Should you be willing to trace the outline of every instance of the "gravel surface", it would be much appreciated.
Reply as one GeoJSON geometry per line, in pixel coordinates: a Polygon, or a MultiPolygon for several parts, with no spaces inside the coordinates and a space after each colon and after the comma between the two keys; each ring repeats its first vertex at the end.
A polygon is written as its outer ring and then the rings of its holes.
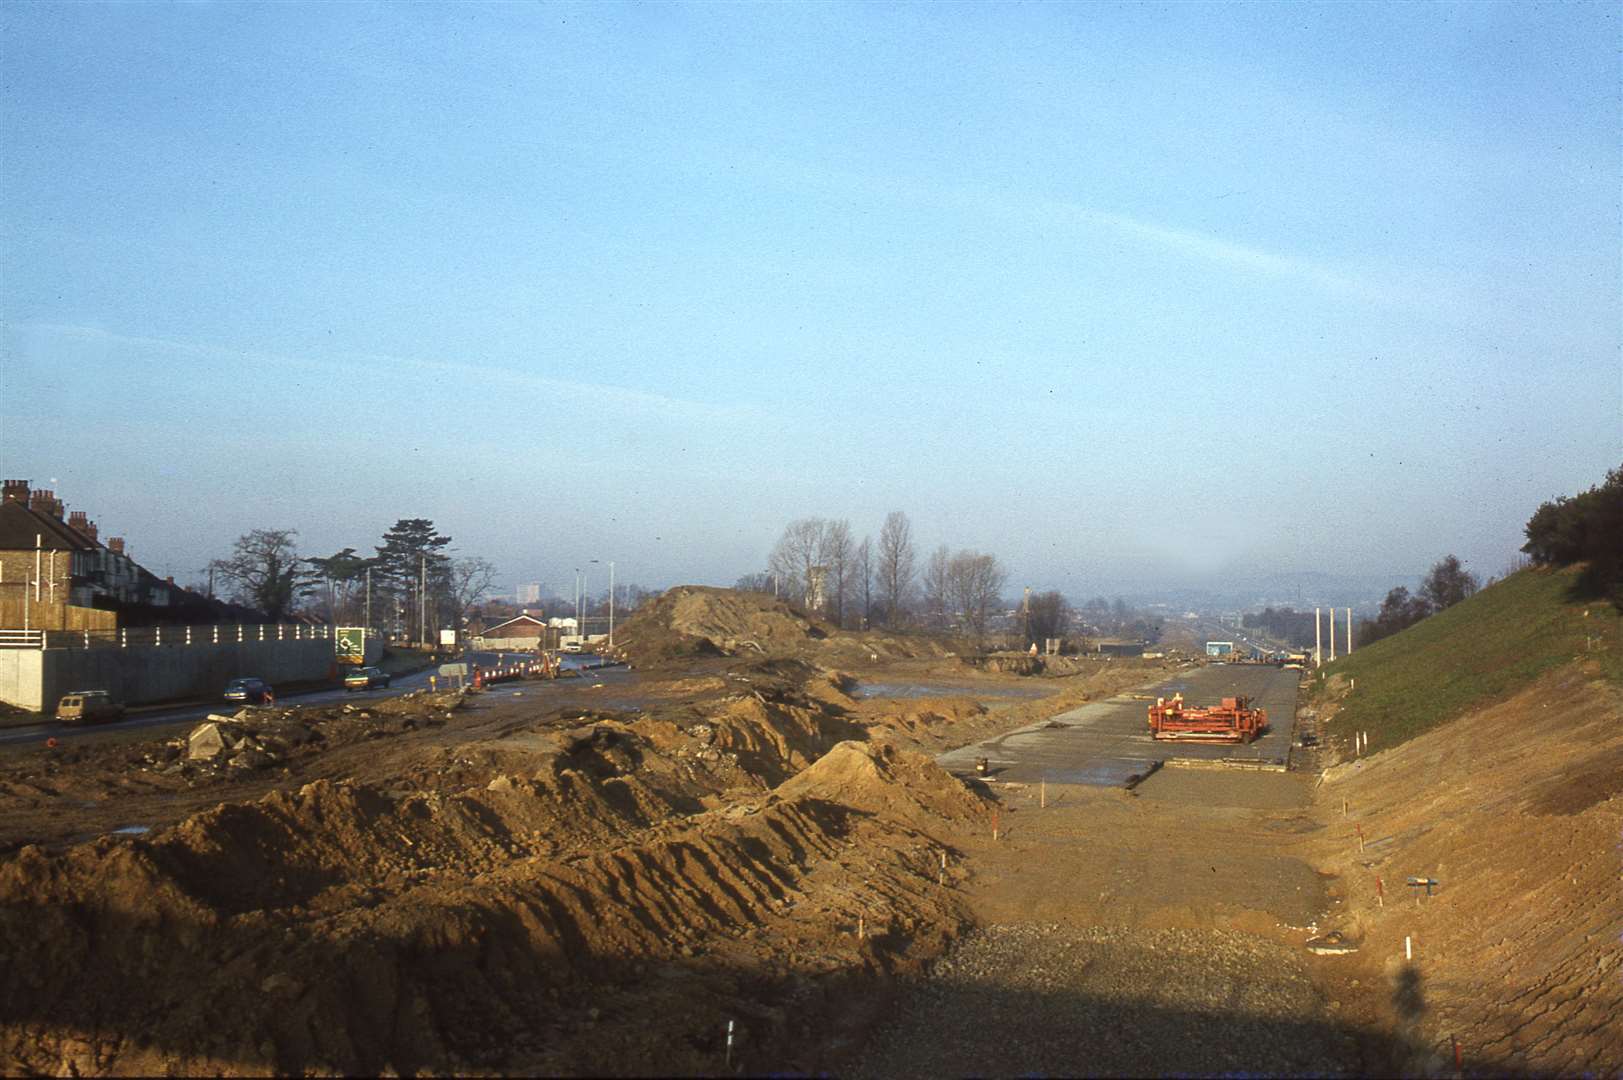
{"type": "Polygon", "coordinates": [[[1101,927],[1082,929],[1045,925],[990,926],[965,938],[899,999],[894,1018],[881,1026],[850,1072],[862,1076],[1131,1075],[1344,1075],[1357,1072],[1358,1048],[1312,983],[1299,955],[1286,947],[1235,932],[1101,927]]]}

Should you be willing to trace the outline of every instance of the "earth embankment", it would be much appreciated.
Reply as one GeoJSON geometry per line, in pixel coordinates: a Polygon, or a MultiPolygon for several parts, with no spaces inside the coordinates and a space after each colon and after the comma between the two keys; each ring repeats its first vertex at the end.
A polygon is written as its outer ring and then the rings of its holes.
{"type": "Polygon", "coordinates": [[[1380,990],[1364,1003],[1370,1018],[1403,1033],[1409,1048],[1403,1067],[1414,1074],[1451,1070],[1457,1043],[1467,1073],[1526,1072],[1551,1075],[1614,1075],[1623,1071],[1623,956],[1623,895],[1619,891],[1619,838],[1623,836],[1623,690],[1580,662],[1550,673],[1518,693],[1390,749],[1330,768],[1319,792],[1319,810],[1330,823],[1320,857],[1348,883],[1344,930],[1361,948],[1336,962],[1345,980],[1380,990]]]}

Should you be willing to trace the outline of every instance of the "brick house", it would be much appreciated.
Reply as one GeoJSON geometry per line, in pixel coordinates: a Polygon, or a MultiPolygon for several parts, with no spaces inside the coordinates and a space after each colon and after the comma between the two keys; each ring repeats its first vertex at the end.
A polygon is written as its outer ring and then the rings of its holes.
{"type": "MultiPolygon", "coordinates": [[[[22,626],[27,608],[39,612],[28,620],[32,626],[49,626],[48,610],[60,606],[116,613],[118,625],[139,625],[163,622],[259,621],[260,615],[252,610],[218,603],[153,575],[128,556],[122,536],[101,541],[97,525],[84,512],[74,511],[64,518],[65,504],[50,490],[31,490],[27,480],[5,480],[0,491],[0,626],[22,626]]],[[[94,620],[98,626],[111,620],[94,620]]]]}
{"type": "Polygon", "coordinates": [[[487,627],[478,633],[477,639],[483,647],[517,649],[535,649],[543,647],[553,639],[548,637],[549,626],[542,618],[526,612],[487,627]]]}

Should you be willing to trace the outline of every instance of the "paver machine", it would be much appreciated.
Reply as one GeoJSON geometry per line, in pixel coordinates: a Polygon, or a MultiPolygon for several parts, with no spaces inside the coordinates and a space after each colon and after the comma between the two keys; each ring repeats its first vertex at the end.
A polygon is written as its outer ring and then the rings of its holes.
{"type": "Polygon", "coordinates": [[[1189,707],[1184,704],[1182,693],[1177,693],[1171,699],[1159,698],[1148,709],[1149,728],[1154,739],[1160,741],[1192,741],[1222,743],[1249,743],[1268,729],[1266,709],[1252,707],[1251,698],[1244,696],[1223,698],[1220,705],[1208,707],[1189,707]]]}

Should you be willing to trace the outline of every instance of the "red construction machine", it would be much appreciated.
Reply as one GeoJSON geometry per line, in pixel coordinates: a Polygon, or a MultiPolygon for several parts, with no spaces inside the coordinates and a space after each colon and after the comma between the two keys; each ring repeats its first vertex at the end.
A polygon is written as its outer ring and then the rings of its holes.
{"type": "Polygon", "coordinates": [[[1180,692],[1171,699],[1159,698],[1149,708],[1149,726],[1155,741],[1194,741],[1232,743],[1247,743],[1261,735],[1267,728],[1266,709],[1251,707],[1251,699],[1244,696],[1223,698],[1220,705],[1212,707],[1186,707],[1180,692]]]}

